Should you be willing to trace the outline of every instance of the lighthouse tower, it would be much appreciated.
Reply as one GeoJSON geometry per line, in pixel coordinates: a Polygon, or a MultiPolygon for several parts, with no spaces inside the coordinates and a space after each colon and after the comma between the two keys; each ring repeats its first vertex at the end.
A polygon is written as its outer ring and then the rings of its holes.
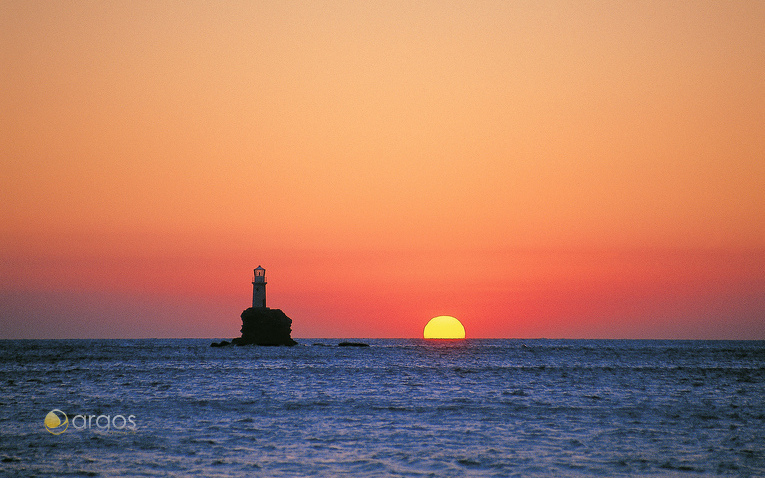
{"type": "Polygon", "coordinates": [[[253,295],[252,308],[266,308],[266,286],[265,269],[259,266],[254,270],[253,285],[253,295]]]}

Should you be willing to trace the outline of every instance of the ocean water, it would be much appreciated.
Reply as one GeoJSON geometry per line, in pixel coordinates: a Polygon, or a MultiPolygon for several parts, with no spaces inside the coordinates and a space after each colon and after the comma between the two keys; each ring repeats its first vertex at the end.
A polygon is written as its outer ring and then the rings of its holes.
{"type": "Polygon", "coordinates": [[[666,476],[765,475],[765,342],[697,341],[507,340],[426,341],[422,340],[367,340],[368,348],[337,347],[338,340],[302,340],[299,347],[208,347],[212,340],[175,339],[171,340],[72,340],[0,341],[0,474],[8,476],[391,476],[666,476]],[[44,428],[45,417],[54,409],[66,415],[66,430],[55,436],[44,428]]]}

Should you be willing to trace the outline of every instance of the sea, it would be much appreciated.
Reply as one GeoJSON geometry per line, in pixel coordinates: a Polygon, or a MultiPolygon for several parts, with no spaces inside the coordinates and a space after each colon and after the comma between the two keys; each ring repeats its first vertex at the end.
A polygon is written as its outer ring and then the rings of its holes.
{"type": "Polygon", "coordinates": [[[563,340],[478,340],[357,339],[370,347],[339,347],[340,339],[301,339],[295,347],[232,346],[212,349],[210,343],[221,339],[146,339],[134,340],[0,340],[0,476],[154,476],[171,477],[388,476],[425,477],[478,476],[765,476],[765,341],[563,340]]]}

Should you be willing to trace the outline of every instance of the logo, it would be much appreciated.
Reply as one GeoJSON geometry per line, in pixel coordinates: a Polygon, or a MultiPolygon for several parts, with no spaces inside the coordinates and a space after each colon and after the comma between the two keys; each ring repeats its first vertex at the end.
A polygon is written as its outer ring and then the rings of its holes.
{"type": "Polygon", "coordinates": [[[69,423],[67,415],[63,411],[56,409],[52,409],[46,416],[44,420],[44,425],[47,431],[55,435],[61,434],[67,430],[69,423]]]}
{"type": "MultiPolygon", "coordinates": [[[[138,428],[135,421],[136,415],[129,415],[127,418],[123,415],[87,415],[79,414],[72,417],[71,422],[72,427],[76,430],[83,430],[95,428],[104,431],[116,430],[119,431],[134,431],[138,428]]],[[[46,416],[44,420],[45,429],[52,434],[59,435],[65,432],[69,428],[70,421],[65,413],[58,409],[52,409],[46,416]]]]}

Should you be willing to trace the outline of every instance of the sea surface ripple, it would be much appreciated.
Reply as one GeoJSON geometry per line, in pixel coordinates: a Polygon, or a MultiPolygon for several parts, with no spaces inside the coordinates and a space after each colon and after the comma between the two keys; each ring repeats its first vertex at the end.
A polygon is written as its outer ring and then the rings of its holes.
{"type": "Polygon", "coordinates": [[[765,475],[765,341],[487,340],[442,341],[369,339],[369,348],[337,347],[338,339],[303,339],[296,347],[208,347],[212,339],[139,340],[0,340],[0,470],[7,476],[506,476],[668,476],[765,475]],[[52,409],[62,410],[69,418],[69,427],[60,435],[49,434],[42,422],[52,409]],[[73,419],[76,415],[108,415],[108,427],[73,419]],[[117,416],[134,416],[135,429],[129,429],[117,416]]]}

